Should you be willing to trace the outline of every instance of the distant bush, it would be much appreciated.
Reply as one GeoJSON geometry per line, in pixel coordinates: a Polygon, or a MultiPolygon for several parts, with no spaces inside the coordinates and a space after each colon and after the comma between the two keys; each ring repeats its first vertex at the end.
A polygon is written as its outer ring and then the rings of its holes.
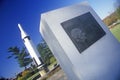
{"type": "Polygon", "coordinates": [[[117,9],[116,13],[117,12],[118,19],[119,18],[120,20],[120,5],[117,9]]]}
{"type": "Polygon", "coordinates": [[[51,65],[52,63],[56,62],[56,61],[55,57],[51,57],[50,60],[51,65]]]}
{"type": "Polygon", "coordinates": [[[0,77],[0,80],[9,80],[9,79],[2,77],[0,77]]]}
{"type": "Polygon", "coordinates": [[[55,61],[56,59],[55,58],[48,46],[45,42],[45,41],[42,42],[37,45],[37,48],[39,52],[44,63],[45,64],[48,66],[51,64],[51,60],[50,62],[51,58],[53,58],[53,56],[55,61]]]}
{"type": "Polygon", "coordinates": [[[19,74],[17,78],[17,80],[26,80],[27,79],[35,73],[29,70],[25,70],[19,74]]]}
{"type": "Polygon", "coordinates": [[[113,13],[105,18],[103,21],[107,26],[110,26],[111,25],[118,20],[118,16],[116,12],[113,13]]]}

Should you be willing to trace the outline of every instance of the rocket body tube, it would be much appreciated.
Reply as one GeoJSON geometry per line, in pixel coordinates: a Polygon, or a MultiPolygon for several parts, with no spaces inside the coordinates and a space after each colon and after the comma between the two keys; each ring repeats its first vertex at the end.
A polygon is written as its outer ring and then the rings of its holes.
{"type": "Polygon", "coordinates": [[[22,38],[27,49],[30,55],[34,61],[37,65],[38,66],[42,64],[42,62],[40,60],[41,57],[39,53],[35,47],[35,46],[30,38],[29,34],[28,36],[27,34],[22,28],[20,24],[18,24],[18,26],[21,32],[21,38],[22,38]]]}

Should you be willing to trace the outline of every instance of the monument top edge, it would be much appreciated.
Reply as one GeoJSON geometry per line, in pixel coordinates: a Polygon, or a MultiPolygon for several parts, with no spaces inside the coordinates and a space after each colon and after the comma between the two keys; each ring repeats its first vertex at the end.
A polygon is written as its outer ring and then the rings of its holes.
{"type": "Polygon", "coordinates": [[[84,1],[79,3],[78,3],[66,6],[59,8],[55,9],[42,13],[41,12],[41,16],[43,16],[47,14],[55,12],[61,10],[71,8],[77,6],[89,6],[89,2],[88,1],[84,1]]]}

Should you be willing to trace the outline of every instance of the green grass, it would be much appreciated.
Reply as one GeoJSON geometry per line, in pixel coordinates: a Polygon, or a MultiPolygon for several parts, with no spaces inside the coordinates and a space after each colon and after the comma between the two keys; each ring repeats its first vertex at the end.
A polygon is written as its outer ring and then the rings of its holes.
{"type": "Polygon", "coordinates": [[[110,30],[119,42],[120,42],[120,24],[115,25],[113,28],[110,29],[110,30]]]}
{"type": "Polygon", "coordinates": [[[39,72],[37,72],[37,73],[27,79],[28,80],[34,80],[32,79],[39,75],[39,72]]]}

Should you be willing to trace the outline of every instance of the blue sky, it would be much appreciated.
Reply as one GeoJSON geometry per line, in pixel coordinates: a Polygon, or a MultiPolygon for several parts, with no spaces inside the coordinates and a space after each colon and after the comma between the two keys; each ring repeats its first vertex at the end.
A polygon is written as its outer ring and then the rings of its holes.
{"type": "MultiPolygon", "coordinates": [[[[83,1],[85,0],[0,0],[0,46],[0,76],[7,77],[12,77],[17,73],[24,69],[23,68],[19,68],[19,65],[18,65],[16,60],[12,59],[7,59],[8,55],[10,55],[11,54],[7,52],[7,49],[12,46],[16,46],[20,47],[20,48],[24,46],[24,45],[21,39],[20,32],[17,26],[18,23],[20,23],[24,29],[31,37],[31,38],[35,44],[36,45],[42,41],[42,38],[39,32],[39,26],[40,18],[40,14],[51,10],[59,8],[70,5],[78,3],[83,1]]],[[[92,6],[95,11],[100,17],[102,19],[109,15],[111,13],[115,10],[114,3],[115,5],[116,0],[87,0],[91,6],[92,6]]]]}

